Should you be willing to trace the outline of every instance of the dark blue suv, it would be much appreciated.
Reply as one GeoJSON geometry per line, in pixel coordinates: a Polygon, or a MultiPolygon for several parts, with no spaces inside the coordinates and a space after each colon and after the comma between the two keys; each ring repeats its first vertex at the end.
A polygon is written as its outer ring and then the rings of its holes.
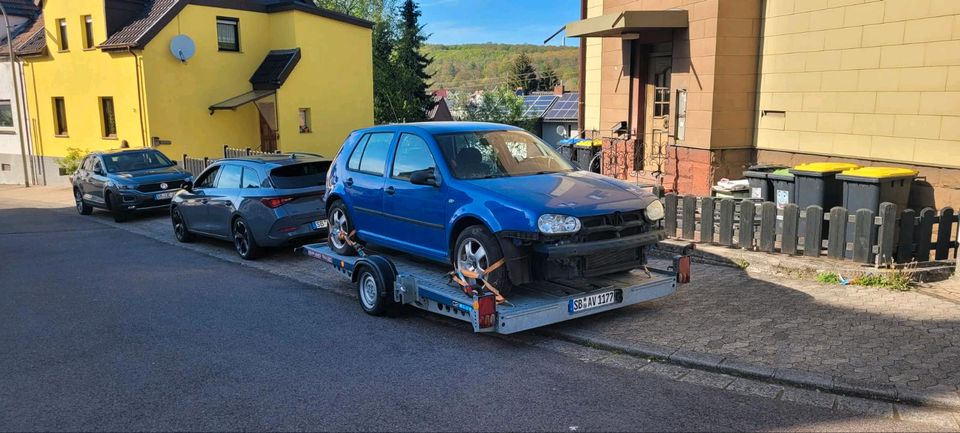
{"type": "Polygon", "coordinates": [[[471,271],[484,270],[505,258],[505,264],[487,275],[487,281],[505,293],[510,287],[534,281],[591,277],[633,269],[645,265],[645,248],[662,238],[663,207],[657,197],[630,184],[597,174],[578,170],[537,137],[521,129],[501,124],[458,122],[435,122],[380,126],[356,131],[346,139],[328,174],[326,204],[330,227],[330,247],[340,254],[353,254],[352,241],[380,245],[471,271]]]}

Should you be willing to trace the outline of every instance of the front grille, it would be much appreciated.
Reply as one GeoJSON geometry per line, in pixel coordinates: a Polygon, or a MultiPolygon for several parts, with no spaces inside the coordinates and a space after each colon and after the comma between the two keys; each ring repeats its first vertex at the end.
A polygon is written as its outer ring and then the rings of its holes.
{"type": "Polygon", "coordinates": [[[188,183],[178,180],[175,181],[161,182],[156,183],[144,184],[137,186],[136,190],[143,192],[156,192],[168,190],[184,188],[188,183]],[[167,184],[167,189],[160,188],[163,183],[167,184]]]}
{"type": "Polygon", "coordinates": [[[581,218],[582,229],[579,234],[581,242],[588,242],[615,239],[640,234],[646,232],[648,228],[643,216],[643,211],[637,210],[638,211],[620,212],[616,212],[611,214],[581,218]]]}
{"type": "Polygon", "coordinates": [[[634,263],[642,260],[641,249],[639,248],[625,249],[627,250],[613,251],[608,253],[591,255],[585,256],[585,269],[590,270],[600,270],[621,264],[634,263]]]}

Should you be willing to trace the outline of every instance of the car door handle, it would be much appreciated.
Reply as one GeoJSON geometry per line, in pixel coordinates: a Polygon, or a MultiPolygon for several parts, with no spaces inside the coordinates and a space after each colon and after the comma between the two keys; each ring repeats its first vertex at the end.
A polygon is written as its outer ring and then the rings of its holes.
{"type": "Polygon", "coordinates": [[[354,182],[352,178],[347,178],[344,182],[345,185],[348,186],[352,186],[354,182]]]}
{"type": "Polygon", "coordinates": [[[394,187],[393,186],[389,186],[384,189],[386,194],[391,195],[395,194],[396,191],[394,187]]]}

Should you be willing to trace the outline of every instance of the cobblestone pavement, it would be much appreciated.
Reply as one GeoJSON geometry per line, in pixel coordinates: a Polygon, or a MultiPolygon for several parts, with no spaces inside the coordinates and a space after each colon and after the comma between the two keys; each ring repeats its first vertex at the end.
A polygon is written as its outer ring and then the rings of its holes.
{"type": "Polygon", "coordinates": [[[874,384],[895,386],[955,400],[960,378],[960,304],[921,293],[888,291],[884,289],[829,285],[774,276],[748,274],[740,269],[695,263],[693,282],[680,288],[675,296],[649,304],[631,307],[557,326],[556,329],[593,333],[627,346],[653,343],[675,349],[713,355],[771,367],[795,369],[874,384]]]}
{"type": "MultiPolygon", "coordinates": [[[[664,347],[670,352],[685,352],[742,364],[791,369],[853,381],[897,388],[936,397],[955,405],[960,399],[960,303],[921,292],[891,292],[883,289],[828,285],[777,276],[754,274],[730,267],[694,264],[694,282],[680,287],[677,294],[656,302],[634,306],[553,326],[551,331],[582,335],[602,335],[605,340],[629,347],[648,347],[652,344],[664,347]]],[[[345,293],[352,293],[352,286],[334,273],[319,267],[314,260],[279,251],[253,263],[240,261],[229,244],[217,241],[201,241],[187,246],[225,259],[345,293]]],[[[156,214],[123,224],[124,228],[164,242],[175,243],[166,216],[156,214]]],[[[34,199],[52,206],[70,205],[69,192],[43,189],[27,198],[16,192],[19,199],[34,199]]],[[[94,217],[109,225],[115,225],[105,213],[96,212],[94,217]]]]}

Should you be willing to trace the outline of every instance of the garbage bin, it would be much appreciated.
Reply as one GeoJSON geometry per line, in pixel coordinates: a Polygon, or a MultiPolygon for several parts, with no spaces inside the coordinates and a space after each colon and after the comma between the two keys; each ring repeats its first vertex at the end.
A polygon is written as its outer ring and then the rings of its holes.
{"type": "Polygon", "coordinates": [[[773,183],[769,176],[773,172],[786,168],[786,166],[761,164],[749,167],[743,174],[748,180],[750,187],[750,198],[765,201],[775,201],[773,183]]]}
{"type": "Polygon", "coordinates": [[[771,195],[778,208],[783,209],[787,204],[796,203],[795,196],[795,177],[787,168],[783,168],[768,174],[767,178],[771,184],[771,195]]]}
{"type": "Polygon", "coordinates": [[[829,212],[833,207],[840,206],[843,202],[843,183],[837,180],[835,176],[844,171],[860,168],[858,164],[844,163],[819,162],[799,165],[789,170],[795,177],[795,192],[796,204],[802,209],[812,205],[821,206],[825,212],[829,212]]]}
{"type": "Polygon", "coordinates": [[[573,139],[565,139],[557,142],[555,148],[561,156],[563,158],[568,161],[574,162],[575,158],[575,152],[573,146],[579,140],[573,139]]]}
{"type": "Polygon", "coordinates": [[[913,181],[920,172],[911,169],[880,167],[867,167],[858,169],[848,170],[836,176],[838,180],[843,181],[843,206],[853,213],[861,209],[868,209],[878,213],[881,202],[890,202],[897,206],[898,212],[904,210],[907,206],[913,181]]]}
{"type": "Polygon", "coordinates": [[[575,160],[581,169],[598,173],[600,172],[600,165],[598,160],[596,164],[591,165],[593,159],[602,147],[602,142],[599,140],[581,140],[575,144],[575,160]]]}

